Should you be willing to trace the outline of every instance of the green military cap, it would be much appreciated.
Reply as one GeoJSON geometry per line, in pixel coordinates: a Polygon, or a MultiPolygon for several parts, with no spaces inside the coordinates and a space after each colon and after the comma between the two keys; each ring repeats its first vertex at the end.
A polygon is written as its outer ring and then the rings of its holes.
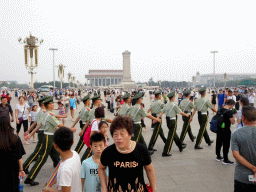
{"type": "Polygon", "coordinates": [[[141,92],[137,93],[133,98],[134,99],[138,99],[142,97],[143,97],[143,93],[141,92]]]}
{"type": "Polygon", "coordinates": [[[192,92],[190,91],[192,90],[188,89],[184,91],[183,94],[186,95],[190,94],[192,92]]]}
{"type": "Polygon", "coordinates": [[[92,100],[96,100],[101,99],[101,94],[97,95],[95,95],[90,99],[92,100]]]}
{"type": "Polygon", "coordinates": [[[130,93],[126,93],[125,95],[120,98],[124,99],[128,99],[130,97],[130,93]]]}
{"type": "Polygon", "coordinates": [[[199,93],[201,94],[207,91],[206,90],[206,89],[207,88],[203,87],[199,89],[199,93]]]}
{"type": "Polygon", "coordinates": [[[158,95],[162,93],[162,92],[163,91],[159,90],[155,92],[154,95],[158,95]]]}
{"type": "Polygon", "coordinates": [[[51,96],[49,97],[42,102],[44,104],[48,103],[53,102],[53,96],[51,96]]]}
{"type": "Polygon", "coordinates": [[[175,95],[175,91],[170,91],[170,92],[167,96],[168,98],[176,96],[175,95]]]}
{"type": "Polygon", "coordinates": [[[41,103],[45,100],[49,98],[49,96],[48,96],[41,98],[36,101],[39,103],[41,103]]]}
{"type": "Polygon", "coordinates": [[[85,96],[80,100],[82,101],[86,101],[90,99],[90,95],[89,94],[85,96]]]}

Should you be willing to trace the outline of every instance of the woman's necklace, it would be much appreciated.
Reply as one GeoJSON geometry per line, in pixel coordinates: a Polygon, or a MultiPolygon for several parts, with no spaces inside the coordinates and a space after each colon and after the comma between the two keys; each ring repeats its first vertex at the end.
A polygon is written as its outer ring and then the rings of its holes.
{"type": "Polygon", "coordinates": [[[122,153],[124,153],[128,151],[131,147],[132,146],[132,142],[130,140],[130,145],[128,149],[123,151],[121,150],[116,146],[117,150],[122,153]]]}

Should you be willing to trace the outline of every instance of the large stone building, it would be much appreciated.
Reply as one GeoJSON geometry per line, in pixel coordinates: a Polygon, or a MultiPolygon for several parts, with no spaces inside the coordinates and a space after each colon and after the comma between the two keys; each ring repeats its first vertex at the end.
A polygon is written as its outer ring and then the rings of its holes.
{"type": "Polygon", "coordinates": [[[131,54],[127,49],[126,51],[122,53],[123,57],[123,70],[89,70],[89,74],[84,76],[87,80],[87,85],[91,86],[92,87],[98,87],[127,88],[137,88],[137,86],[134,81],[133,82],[131,78],[130,59],[130,54],[131,54]]]}
{"type": "Polygon", "coordinates": [[[104,86],[115,85],[120,84],[123,79],[123,70],[89,70],[89,74],[87,75],[85,75],[85,77],[87,80],[87,85],[89,85],[93,87],[100,87],[104,86]]]}
{"type": "MultiPolygon", "coordinates": [[[[217,82],[231,81],[247,79],[256,79],[256,74],[248,73],[229,73],[231,74],[226,74],[226,81],[224,78],[224,74],[215,74],[215,80],[217,82]]],[[[213,85],[214,75],[214,74],[200,74],[198,71],[196,75],[193,79],[192,77],[192,81],[194,80],[193,84],[194,83],[196,85],[213,85]]]]}

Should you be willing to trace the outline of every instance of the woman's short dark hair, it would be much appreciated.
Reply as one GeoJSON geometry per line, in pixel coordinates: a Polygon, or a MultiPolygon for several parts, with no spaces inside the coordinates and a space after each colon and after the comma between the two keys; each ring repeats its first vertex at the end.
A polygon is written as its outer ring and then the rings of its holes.
{"type": "Polygon", "coordinates": [[[103,141],[105,145],[106,142],[105,137],[102,133],[98,133],[96,132],[92,134],[90,138],[90,145],[91,145],[95,142],[99,142],[103,141]]]}
{"type": "Polygon", "coordinates": [[[108,123],[105,121],[101,121],[98,126],[99,129],[101,129],[101,127],[104,123],[105,124],[108,126],[108,123]]]}
{"type": "Polygon", "coordinates": [[[19,96],[18,100],[20,100],[20,98],[26,99],[23,97],[25,96],[19,96]]]}
{"type": "Polygon", "coordinates": [[[1,97],[1,100],[6,99],[8,98],[4,96],[5,97],[1,97]]]}
{"type": "Polygon", "coordinates": [[[251,122],[255,122],[256,120],[256,108],[251,106],[245,106],[247,107],[243,107],[242,110],[242,114],[247,121],[251,122]]]}
{"type": "Polygon", "coordinates": [[[95,118],[103,118],[105,115],[104,108],[103,107],[99,107],[95,109],[95,118]]]}
{"type": "Polygon", "coordinates": [[[242,97],[240,101],[242,104],[243,102],[243,106],[249,106],[249,99],[245,97],[242,97]]]}
{"type": "Polygon", "coordinates": [[[126,129],[129,135],[132,135],[134,131],[133,128],[133,123],[131,119],[127,117],[125,117],[117,116],[112,122],[110,128],[110,132],[113,137],[113,134],[115,130],[126,129]]]}
{"type": "Polygon", "coordinates": [[[235,105],[235,101],[232,99],[226,101],[226,105],[235,105]]]}
{"type": "Polygon", "coordinates": [[[54,139],[54,143],[63,151],[65,151],[70,150],[73,143],[73,132],[69,129],[66,127],[61,127],[55,131],[53,141],[54,139]]]}

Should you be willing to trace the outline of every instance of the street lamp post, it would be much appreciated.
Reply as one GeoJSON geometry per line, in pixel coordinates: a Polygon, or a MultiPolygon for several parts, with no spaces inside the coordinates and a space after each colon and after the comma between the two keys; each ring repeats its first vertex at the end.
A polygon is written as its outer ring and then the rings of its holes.
{"type": "Polygon", "coordinates": [[[58,76],[60,80],[61,86],[61,90],[62,88],[62,82],[64,78],[64,68],[67,67],[62,64],[58,64],[60,65],[56,66],[58,69],[58,76]]]}
{"type": "Polygon", "coordinates": [[[71,73],[66,74],[68,75],[69,89],[71,87],[72,75],[71,73]]]}
{"type": "Polygon", "coordinates": [[[30,34],[30,36],[24,39],[22,43],[22,38],[19,38],[18,40],[21,44],[25,44],[24,46],[25,62],[25,66],[29,71],[29,72],[31,75],[31,87],[33,90],[34,86],[33,79],[33,74],[35,74],[34,70],[37,66],[38,68],[38,49],[39,45],[37,45],[39,41],[40,46],[43,42],[43,39],[39,40],[39,39],[35,37],[30,34]],[[30,55],[30,65],[28,65],[28,55],[30,55]],[[33,60],[35,60],[35,64],[33,64],[33,60]],[[34,53],[35,57],[33,55],[34,53]]]}
{"type": "Polygon", "coordinates": [[[214,78],[214,82],[213,86],[215,87],[215,77],[216,79],[215,74],[215,53],[218,53],[218,51],[212,51],[209,53],[213,53],[213,68],[214,78]]]}
{"type": "Polygon", "coordinates": [[[53,51],[53,79],[54,85],[53,83],[54,90],[55,92],[55,70],[54,57],[54,51],[57,51],[59,49],[55,48],[52,48],[48,49],[53,51]]]}

